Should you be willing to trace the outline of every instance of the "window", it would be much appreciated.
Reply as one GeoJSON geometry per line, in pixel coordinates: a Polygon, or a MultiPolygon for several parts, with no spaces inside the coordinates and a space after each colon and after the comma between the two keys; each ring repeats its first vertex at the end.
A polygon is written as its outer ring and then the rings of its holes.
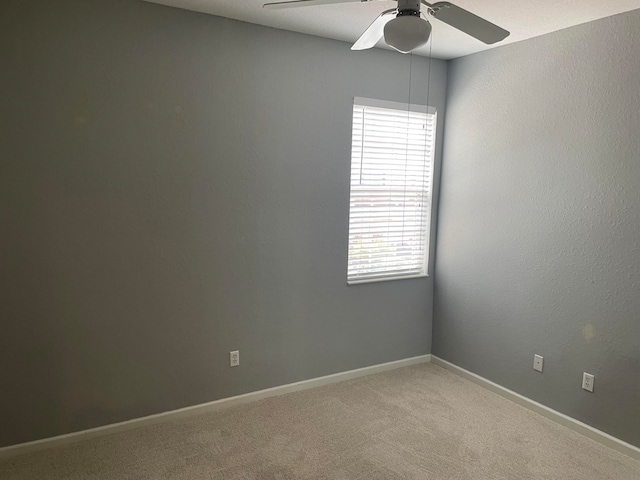
{"type": "Polygon", "coordinates": [[[355,98],[353,112],[348,261],[347,280],[349,284],[427,276],[435,137],[436,111],[432,107],[428,107],[360,98],[355,98]]]}

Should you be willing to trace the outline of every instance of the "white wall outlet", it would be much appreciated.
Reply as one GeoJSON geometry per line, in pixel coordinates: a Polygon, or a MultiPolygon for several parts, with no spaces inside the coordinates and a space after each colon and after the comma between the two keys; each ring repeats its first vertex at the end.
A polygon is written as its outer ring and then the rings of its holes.
{"type": "Polygon", "coordinates": [[[594,375],[585,372],[584,371],[583,376],[582,388],[590,392],[593,392],[594,384],[594,375]]]}
{"type": "Polygon", "coordinates": [[[231,351],[230,354],[230,366],[232,367],[239,366],[239,351],[237,350],[235,351],[231,351]]]}
{"type": "Polygon", "coordinates": [[[543,357],[539,355],[535,354],[534,357],[534,362],[533,366],[534,370],[541,372],[543,371],[543,357]]]}

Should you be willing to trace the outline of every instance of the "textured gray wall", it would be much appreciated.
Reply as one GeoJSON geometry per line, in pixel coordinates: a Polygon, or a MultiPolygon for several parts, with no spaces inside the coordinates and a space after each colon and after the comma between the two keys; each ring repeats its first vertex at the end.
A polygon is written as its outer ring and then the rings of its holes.
{"type": "MultiPolygon", "coordinates": [[[[3,1],[0,7],[0,145],[2,334],[0,338],[0,446],[8,445],[123,420],[327,374],[428,353],[431,341],[432,278],[354,286],[346,286],[349,173],[352,99],[355,95],[407,102],[410,57],[387,51],[351,52],[347,44],[129,0],[41,2],[3,1]],[[241,350],[241,367],[229,369],[227,353],[235,348],[241,350]]],[[[429,97],[443,120],[447,63],[434,60],[429,97]]],[[[426,102],[427,60],[414,58],[411,102],[426,102]]]]}
{"type": "Polygon", "coordinates": [[[437,244],[433,353],[524,395],[636,445],[640,443],[640,61],[640,10],[450,62],[447,112],[437,244]],[[582,371],[595,374],[595,392],[591,394],[581,389],[582,371]],[[545,371],[542,375],[532,370],[534,352],[545,356],[545,371]]]}

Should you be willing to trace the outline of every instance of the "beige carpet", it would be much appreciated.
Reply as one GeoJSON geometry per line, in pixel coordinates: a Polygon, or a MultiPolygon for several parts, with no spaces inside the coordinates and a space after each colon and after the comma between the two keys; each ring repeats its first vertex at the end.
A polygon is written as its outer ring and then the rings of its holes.
{"type": "Polygon", "coordinates": [[[272,480],[303,479],[388,480],[394,479],[473,480],[491,479],[640,480],[640,462],[620,454],[512,403],[435,365],[422,364],[320,388],[269,399],[180,421],[145,428],[65,447],[12,458],[0,463],[0,479],[76,479],[80,480],[161,479],[272,480]]]}

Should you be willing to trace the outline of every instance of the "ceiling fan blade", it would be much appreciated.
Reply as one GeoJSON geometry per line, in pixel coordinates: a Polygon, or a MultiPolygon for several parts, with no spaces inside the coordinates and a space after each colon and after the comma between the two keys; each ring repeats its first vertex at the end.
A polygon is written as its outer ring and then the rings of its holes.
{"type": "Polygon", "coordinates": [[[291,1],[285,1],[266,3],[263,6],[263,8],[268,9],[278,9],[300,7],[333,4],[355,2],[360,2],[363,0],[295,0],[291,1]]]}
{"type": "Polygon", "coordinates": [[[492,44],[500,41],[506,38],[510,33],[498,26],[468,11],[448,2],[438,2],[434,4],[430,4],[423,0],[422,3],[429,7],[432,14],[435,18],[487,44],[492,44]]]}
{"type": "Polygon", "coordinates": [[[380,14],[363,33],[350,49],[353,50],[362,50],[374,47],[383,36],[385,24],[394,18],[395,18],[393,14],[398,10],[394,8],[385,11],[380,14]]]}

